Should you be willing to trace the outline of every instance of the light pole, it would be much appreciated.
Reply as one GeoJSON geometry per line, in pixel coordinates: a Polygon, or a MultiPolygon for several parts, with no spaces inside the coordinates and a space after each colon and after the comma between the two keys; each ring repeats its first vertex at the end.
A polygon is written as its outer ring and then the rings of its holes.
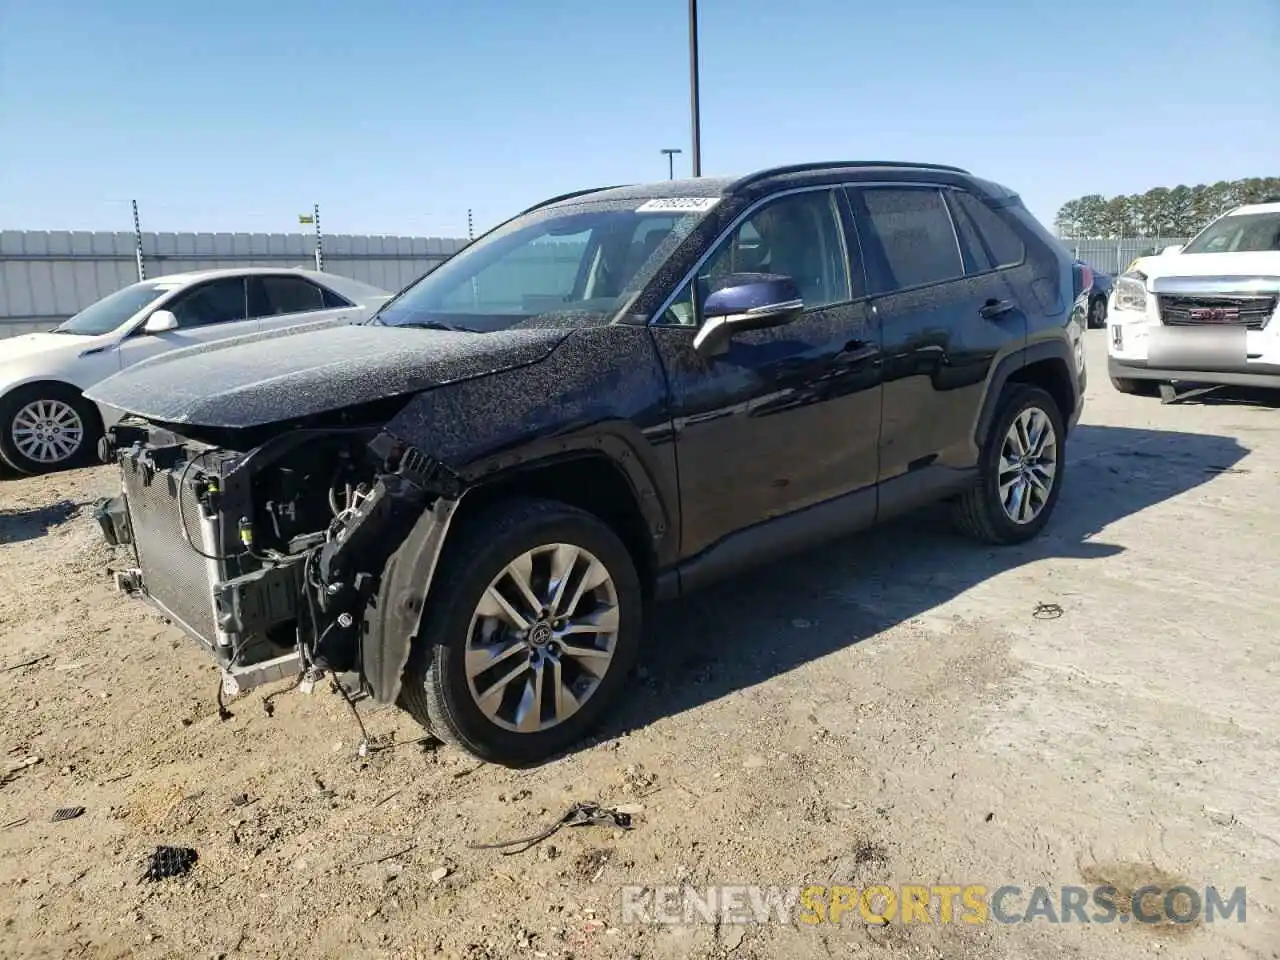
{"type": "Polygon", "coordinates": [[[663,148],[660,152],[668,157],[669,169],[669,179],[674,179],[674,155],[682,153],[681,148],[663,148]]]}
{"type": "Polygon", "coordinates": [[[690,87],[692,130],[692,175],[695,179],[701,176],[700,143],[700,121],[697,4],[697,0],[689,0],[690,74],[690,87]]]}

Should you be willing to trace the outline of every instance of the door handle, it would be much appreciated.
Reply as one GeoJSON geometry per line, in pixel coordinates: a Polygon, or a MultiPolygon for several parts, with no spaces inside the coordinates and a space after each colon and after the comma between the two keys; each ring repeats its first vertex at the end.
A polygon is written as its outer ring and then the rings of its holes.
{"type": "Polygon", "coordinates": [[[836,359],[855,359],[861,356],[867,355],[869,350],[873,345],[871,341],[860,339],[851,339],[845,343],[843,347],[836,355],[836,359]]]}
{"type": "Polygon", "coordinates": [[[986,319],[994,319],[1014,309],[1014,304],[1008,300],[988,299],[980,309],[981,316],[986,319]]]}

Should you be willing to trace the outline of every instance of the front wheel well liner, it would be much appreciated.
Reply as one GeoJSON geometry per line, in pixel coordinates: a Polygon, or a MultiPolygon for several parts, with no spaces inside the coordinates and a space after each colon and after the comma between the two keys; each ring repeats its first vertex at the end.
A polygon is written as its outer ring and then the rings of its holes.
{"type": "Polygon", "coordinates": [[[646,602],[652,597],[656,564],[654,548],[634,490],[624,473],[604,454],[585,453],[521,467],[466,488],[457,500],[441,497],[421,515],[389,560],[381,576],[377,600],[366,609],[361,658],[365,680],[378,702],[391,703],[397,701],[412,645],[419,639],[423,614],[438,564],[447,562],[455,523],[462,523],[508,498],[538,497],[563,502],[598,516],[621,538],[636,565],[646,602]]]}
{"type": "Polygon", "coordinates": [[[639,504],[639,496],[624,471],[606,454],[595,452],[580,452],[514,469],[469,488],[458,519],[464,522],[466,517],[503,499],[521,497],[559,501],[592,514],[607,524],[627,547],[635,563],[647,599],[651,596],[657,563],[653,540],[639,504]]]}

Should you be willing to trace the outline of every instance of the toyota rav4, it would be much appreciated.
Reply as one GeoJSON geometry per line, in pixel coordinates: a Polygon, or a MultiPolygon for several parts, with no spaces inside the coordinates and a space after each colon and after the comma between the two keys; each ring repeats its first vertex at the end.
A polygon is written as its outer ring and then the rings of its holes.
{"type": "Polygon", "coordinates": [[[289,676],[344,675],[376,701],[399,704],[440,737],[486,759],[513,765],[537,762],[579,741],[621,693],[640,647],[647,602],[693,591],[719,578],[935,501],[949,500],[960,529],[989,544],[1025,542],[1044,528],[1063,488],[1065,442],[1082,409],[1085,277],[1012,191],[951,166],[841,161],[773,169],[736,179],[709,178],[590,190],[549,200],[507,221],[395,296],[367,323],[245,337],[229,346],[197,347],[145,362],[90,389],[92,399],[129,412],[100,445],[104,461],[120,463],[123,493],[98,509],[105,537],[130,549],[137,565],[117,574],[121,588],[145,596],[214,656],[228,694],[289,676]]]}

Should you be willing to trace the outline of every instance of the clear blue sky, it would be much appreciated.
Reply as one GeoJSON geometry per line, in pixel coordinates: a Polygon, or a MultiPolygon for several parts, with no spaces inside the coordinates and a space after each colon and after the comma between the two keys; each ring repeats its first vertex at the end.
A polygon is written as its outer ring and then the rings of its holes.
{"type": "MultiPolygon", "coordinates": [[[[297,214],[319,201],[325,232],[460,235],[474,207],[477,230],[546,195],[586,186],[666,178],[662,147],[683,147],[677,170],[687,172],[689,139],[686,0],[254,0],[0,0],[0,229],[131,229],[129,199],[139,200],[145,230],[296,231],[297,214]]],[[[701,0],[703,171],[708,174],[741,172],[776,163],[829,158],[911,159],[958,163],[1019,190],[1035,214],[1049,223],[1062,201],[1086,192],[1136,192],[1152,186],[1280,174],[1280,0],[1128,0],[969,0],[701,0]]]]}

